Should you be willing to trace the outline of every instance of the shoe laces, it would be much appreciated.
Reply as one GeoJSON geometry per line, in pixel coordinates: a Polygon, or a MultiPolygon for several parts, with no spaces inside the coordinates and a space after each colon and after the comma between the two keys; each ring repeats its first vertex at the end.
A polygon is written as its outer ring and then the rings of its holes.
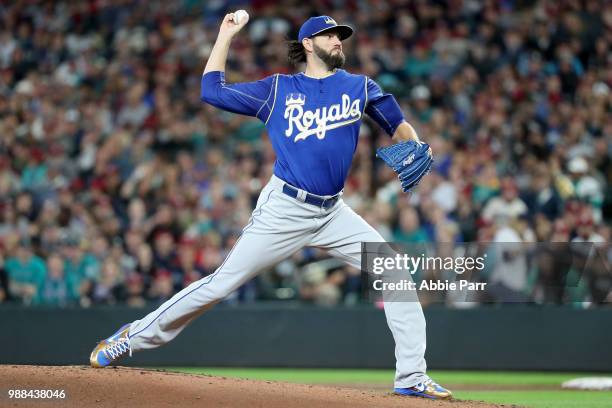
{"type": "Polygon", "coordinates": [[[129,351],[131,357],[131,349],[130,345],[129,338],[123,337],[115,341],[110,344],[105,348],[106,354],[114,360],[120,357],[124,354],[129,351]]]}
{"type": "Polygon", "coordinates": [[[438,387],[440,387],[433,379],[429,378],[428,378],[422,382],[426,386],[431,386],[435,389],[438,387]]]}

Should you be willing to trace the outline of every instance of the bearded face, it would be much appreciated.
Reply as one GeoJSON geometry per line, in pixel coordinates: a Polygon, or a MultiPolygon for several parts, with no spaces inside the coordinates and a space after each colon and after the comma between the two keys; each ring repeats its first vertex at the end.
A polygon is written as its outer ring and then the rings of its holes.
{"type": "Polygon", "coordinates": [[[313,43],[313,50],[316,55],[325,63],[328,70],[331,71],[338,68],[343,68],[345,61],[345,56],[340,48],[334,48],[329,52],[313,43]]]}

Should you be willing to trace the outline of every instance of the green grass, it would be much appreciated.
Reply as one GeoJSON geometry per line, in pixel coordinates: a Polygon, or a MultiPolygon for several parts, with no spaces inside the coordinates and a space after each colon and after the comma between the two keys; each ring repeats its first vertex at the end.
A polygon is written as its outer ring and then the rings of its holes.
{"type": "MultiPolygon", "coordinates": [[[[379,385],[388,383],[390,392],[394,371],[387,370],[317,369],[261,368],[164,368],[173,371],[229,377],[237,377],[261,380],[319,384],[347,384],[351,383],[379,385]]],[[[486,390],[465,391],[459,390],[454,392],[456,398],[524,406],[536,408],[612,408],[612,392],[573,391],[561,390],[533,390],[527,389],[523,391],[514,391],[502,390],[498,391],[486,390]]],[[[552,387],[559,386],[562,382],[576,377],[599,376],[603,374],[575,373],[520,372],[447,371],[432,370],[429,374],[438,382],[452,389],[452,384],[494,386],[515,386],[519,387],[523,385],[552,387]]]]}
{"type": "Polygon", "coordinates": [[[454,393],[457,399],[476,400],[480,400],[494,403],[511,404],[536,408],[608,408],[612,407],[612,392],[590,391],[574,391],[564,390],[556,391],[553,390],[549,391],[458,391],[454,393]]]}
{"type": "Polygon", "coordinates": [[[519,386],[523,385],[542,386],[560,386],[562,382],[578,377],[599,376],[603,374],[587,373],[567,373],[545,372],[508,372],[466,371],[438,371],[432,370],[429,374],[438,382],[442,384],[463,384],[476,385],[480,384],[495,385],[514,385],[519,386]]]}

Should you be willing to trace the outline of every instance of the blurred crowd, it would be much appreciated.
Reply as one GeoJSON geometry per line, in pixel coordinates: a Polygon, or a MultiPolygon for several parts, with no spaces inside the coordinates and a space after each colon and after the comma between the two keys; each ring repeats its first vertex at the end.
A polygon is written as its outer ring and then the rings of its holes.
{"type": "MultiPolygon", "coordinates": [[[[390,144],[390,138],[372,122],[366,120],[343,198],[388,240],[404,243],[443,242],[490,242],[589,241],[609,244],[612,213],[612,3],[604,0],[502,0],[290,1],[106,0],[72,1],[17,0],[0,3],[0,302],[46,305],[148,304],[162,302],[192,282],[216,270],[247,223],[259,191],[271,175],[274,156],[263,125],[255,119],[226,113],[199,102],[200,78],[224,13],[241,8],[248,9],[252,19],[231,46],[227,72],[228,82],[252,81],[276,72],[289,73],[303,68],[288,65],[285,45],[309,15],[326,14],[355,27],[357,33],[343,44],[348,70],[368,75],[399,100],[407,119],[434,151],[435,167],[411,196],[401,193],[393,172],[374,158],[375,147],[390,144]]],[[[226,302],[280,299],[329,304],[359,302],[360,274],[314,249],[306,249],[238,289],[226,302]]],[[[587,290],[579,301],[590,302],[594,296],[587,290]]]]}

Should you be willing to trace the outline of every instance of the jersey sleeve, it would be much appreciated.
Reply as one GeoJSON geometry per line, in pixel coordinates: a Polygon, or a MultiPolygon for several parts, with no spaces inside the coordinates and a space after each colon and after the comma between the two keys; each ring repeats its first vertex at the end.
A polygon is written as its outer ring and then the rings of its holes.
{"type": "Polygon", "coordinates": [[[225,76],[223,72],[219,71],[214,71],[206,73],[202,76],[201,85],[201,100],[223,110],[244,115],[257,117],[263,120],[267,119],[260,116],[264,111],[270,113],[269,105],[273,92],[276,75],[270,76],[258,81],[229,84],[225,83],[225,76]]]}
{"type": "Polygon", "coordinates": [[[393,95],[383,92],[380,86],[374,81],[367,77],[367,103],[365,111],[376,123],[384,129],[386,133],[392,136],[397,128],[405,119],[399,105],[393,95]]]}

